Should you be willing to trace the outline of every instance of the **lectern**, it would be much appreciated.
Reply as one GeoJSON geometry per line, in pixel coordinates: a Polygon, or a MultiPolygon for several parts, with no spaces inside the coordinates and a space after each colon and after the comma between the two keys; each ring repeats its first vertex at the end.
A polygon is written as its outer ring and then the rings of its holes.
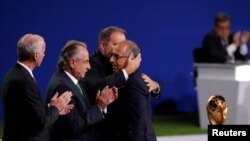
{"type": "Polygon", "coordinates": [[[207,129],[208,121],[206,107],[207,102],[209,97],[213,95],[218,94],[224,97],[228,103],[228,112],[227,119],[225,124],[250,124],[250,64],[207,64],[199,63],[195,65],[198,75],[196,80],[197,82],[198,104],[199,108],[199,118],[200,128],[207,129]]]}

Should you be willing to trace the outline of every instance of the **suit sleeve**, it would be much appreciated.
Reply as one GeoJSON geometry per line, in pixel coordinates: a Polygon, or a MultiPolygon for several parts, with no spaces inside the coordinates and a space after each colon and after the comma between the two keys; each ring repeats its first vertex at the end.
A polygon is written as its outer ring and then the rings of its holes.
{"type": "Polygon", "coordinates": [[[101,75],[102,71],[101,69],[96,62],[92,62],[91,65],[91,70],[89,71],[84,79],[84,83],[86,87],[86,88],[88,92],[88,89],[102,90],[107,85],[111,87],[114,86],[119,87],[117,88],[124,86],[126,82],[125,77],[122,71],[113,74],[105,77],[103,78],[101,75]]]}
{"type": "Polygon", "coordinates": [[[203,41],[203,49],[206,51],[208,59],[207,57],[207,59],[212,61],[210,62],[217,62],[222,63],[226,62],[227,58],[226,59],[227,55],[226,56],[225,52],[219,50],[217,45],[213,38],[208,36],[206,36],[203,41]]]}
{"type": "Polygon", "coordinates": [[[161,87],[158,83],[159,86],[157,90],[158,91],[151,91],[150,93],[152,97],[159,99],[161,95],[161,87]]]}
{"type": "Polygon", "coordinates": [[[129,84],[127,93],[130,95],[127,97],[128,109],[132,109],[134,110],[129,110],[128,118],[130,119],[128,122],[128,130],[132,133],[128,136],[130,140],[135,136],[132,135],[139,134],[145,134],[147,122],[148,122],[148,117],[151,115],[150,110],[151,106],[149,101],[150,97],[148,92],[147,87],[144,83],[143,80],[136,79],[135,81],[135,79],[129,82],[131,83],[129,84]]]}
{"type": "MultiPolygon", "coordinates": [[[[65,116],[60,116],[59,119],[60,124],[68,131],[66,132],[73,134],[73,135],[78,134],[86,130],[97,123],[103,119],[103,115],[98,106],[96,105],[90,106],[89,108],[87,107],[78,107],[82,105],[78,104],[80,103],[79,97],[73,94],[72,99],[70,103],[74,105],[74,107],[72,111],[68,114],[65,116]]],[[[60,94],[66,91],[71,91],[71,88],[65,85],[60,85],[53,91],[55,92],[59,92],[59,94],[60,94]]]]}
{"type": "Polygon", "coordinates": [[[53,106],[49,107],[45,106],[43,103],[36,85],[32,82],[28,81],[23,83],[24,85],[23,87],[25,95],[24,95],[26,102],[28,108],[30,108],[26,110],[30,111],[30,118],[33,118],[35,122],[36,123],[29,123],[29,124],[37,125],[33,127],[39,128],[36,130],[43,130],[43,129],[48,127],[54,123],[58,118],[59,114],[59,112],[57,108],[53,106]]]}
{"type": "Polygon", "coordinates": [[[113,86],[117,86],[115,87],[120,88],[124,86],[126,81],[124,75],[122,71],[121,71],[117,73],[115,73],[106,77],[102,79],[97,82],[98,89],[101,90],[106,86],[107,86],[107,85],[111,87],[113,86]]]}

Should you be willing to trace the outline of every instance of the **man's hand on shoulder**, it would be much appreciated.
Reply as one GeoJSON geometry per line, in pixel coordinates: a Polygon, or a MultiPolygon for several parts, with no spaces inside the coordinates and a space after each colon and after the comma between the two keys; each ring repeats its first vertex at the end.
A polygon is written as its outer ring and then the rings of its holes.
{"type": "Polygon", "coordinates": [[[145,74],[142,74],[142,77],[145,82],[147,85],[149,89],[149,92],[153,92],[152,91],[155,93],[159,93],[160,89],[159,84],[155,81],[150,78],[150,77],[145,74]]]}

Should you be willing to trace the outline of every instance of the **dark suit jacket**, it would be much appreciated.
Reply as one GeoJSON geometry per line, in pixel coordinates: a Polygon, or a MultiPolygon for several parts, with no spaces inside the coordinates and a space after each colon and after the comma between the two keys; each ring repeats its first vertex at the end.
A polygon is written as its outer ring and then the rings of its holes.
{"type": "MultiPolygon", "coordinates": [[[[114,73],[112,69],[112,65],[110,63],[101,53],[99,49],[96,49],[98,50],[94,52],[94,54],[90,56],[90,62],[91,68],[87,73],[83,80],[82,79],[79,83],[83,86],[85,86],[87,92],[89,97],[90,101],[91,104],[95,104],[95,101],[97,90],[102,90],[106,85],[111,86],[115,86],[118,88],[122,88],[125,86],[126,82],[123,72],[121,71],[117,73],[114,73]]],[[[99,123],[95,129],[96,141],[105,140],[111,139],[110,138],[109,134],[109,130],[110,124],[106,121],[106,117],[103,122],[100,125],[99,123]]],[[[159,98],[159,94],[154,94],[152,95],[159,98]]]]}
{"type": "Polygon", "coordinates": [[[156,136],[153,128],[151,116],[151,96],[149,92],[148,93],[148,88],[141,76],[142,74],[140,70],[138,70],[130,76],[125,87],[119,90],[119,96],[117,100],[109,106],[108,105],[108,110],[107,117],[110,127],[111,125],[110,132],[113,138],[110,140],[117,141],[156,141],[156,136]]]}
{"type": "Polygon", "coordinates": [[[83,96],[81,95],[80,91],[73,82],[67,75],[64,71],[57,71],[52,77],[49,83],[48,87],[47,96],[47,100],[48,100],[52,97],[55,92],[57,92],[61,93],[67,91],[71,91],[73,95],[71,103],[74,105],[74,108],[68,115],[64,116],[59,116],[58,120],[54,125],[51,132],[52,136],[51,136],[53,140],[58,141],[91,141],[93,140],[93,136],[92,127],[94,125],[103,119],[103,117],[102,113],[97,105],[91,106],[90,106],[87,95],[83,96]]]}
{"type": "Polygon", "coordinates": [[[43,104],[38,88],[33,79],[27,70],[19,64],[15,64],[6,75],[3,81],[3,92],[2,90],[3,98],[4,122],[3,141],[48,141],[48,134],[47,127],[54,123],[58,118],[58,110],[53,106],[49,108],[43,104]]]}
{"type": "Polygon", "coordinates": [[[113,69],[112,71],[112,66],[109,62],[101,53],[98,49],[94,54],[90,56],[90,62],[91,68],[87,73],[83,80],[82,79],[79,83],[86,88],[86,92],[88,93],[89,99],[91,104],[95,104],[96,94],[98,90],[102,90],[106,85],[119,87],[123,87],[124,86],[126,82],[123,72],[121,71],[118,73],[114,74],[113,69]]]}
{"type": "MultiPolygon", "coordinates": [[[[86,90],[87,93],[91,104],[95,104],[96,102],[96,94],[98,90],[102,90],[106,85],[111,86],[122,87],[125,85],[126,81],[123,72],[121,71],[118,73],[114,74],[113,69],[112,71],[112,66],[109,62],[101,53],[99,49],[96,50],[90,57],[90,62],[91,68],[83,79],[78,82],[82,85],[80,86],[85,86],[86,90]]],[[[109,140],[110,136],[108,136],[108,130],[109,126],[105,118],[102,122],[94,127],[95,133],[95,141],[109,140]]]]}
{"type": "MultiPolygon", "coordinates": [[[[225,63],[229,57],[227,51],[226,52],[226,47],[223,47],[223,46],[220,39],[213,30],[212,32],[209,33],[204,37],[202,45],[202,49],[203,49],[206,60],[206,62],[217,63],[225,63]]],[[[235,53],[234,54],[236,62],[238,60],[244,61],[248,58],[247,54],[246,56],[240,54],[239,49],[238,47],[235,53]]],[[[228,38],[228,42],[230,45],[233,41],[233,35],[231,34],[228,38]]]]}

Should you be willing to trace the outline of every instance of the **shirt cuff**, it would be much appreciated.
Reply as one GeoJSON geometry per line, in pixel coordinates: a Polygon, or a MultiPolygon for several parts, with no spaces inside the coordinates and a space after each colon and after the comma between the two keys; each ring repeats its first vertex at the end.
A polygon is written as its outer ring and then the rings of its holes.
{"type": "Polygon", "coordinates": [[[242,44],[241,46],[240,44],[240,54],[243,55],[247,55],[248,53],[248,49],[246,44],[242,44]]]}
{"type": "Polygon", "coordinates": [[[103,111],[103,113],[107,114],[107,106],[103,111]]]}
{"type": "Polygon", "coordinates": [[[229,47],[228,45],[226,49],[229,56],[233,56],[235,51],[236,51],[237,47],[233,44],[230,44],[229,47]]]}
{"type": "Polygon", "coordinates": [[[103,109],[99,108],[99,109],[101,113],[103,118],[105,118],[105,114],[107,113],[107,107],[103,109]]]}
{"type": "Polygon", "coordinates": [[[158,94],[160,91],[160,87],[158,83],[157,82],[158,87],[157,85],[157,89],[152,91],[153,93],[158,94]]]}
{"type": "Polygon", "coordinates": [[[126,71],[124,70],[126,69],[122,69],[122,71],[124,75],[126,81],[127,81],[129,77],[126,71]]]}

